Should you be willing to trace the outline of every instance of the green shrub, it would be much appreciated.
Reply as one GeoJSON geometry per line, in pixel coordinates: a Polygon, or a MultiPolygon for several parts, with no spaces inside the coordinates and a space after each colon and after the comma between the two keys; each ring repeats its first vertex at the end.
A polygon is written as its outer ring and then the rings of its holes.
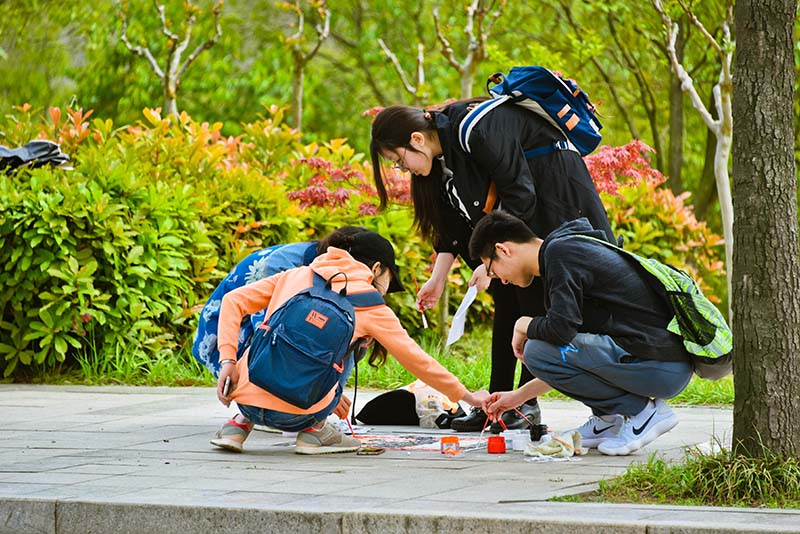
{"type": "MultiPolygon", "coordinates": [[[[297,240],[302,221],[280,185],[262,174],[259,166],[239,162],[245,146],[240,140],[221,138],[218,125],[196,124],[183,115],[178,121],[161,118],[156,111],[145,110],[145,123],[115,131],[110,123],[95,120],[92,129],[81,120],[89,115],[68,110],[71,121],[57,131],[48,122],[38,128],[42,135],[52,133],[66,146],[71,146],[73,171],[49,168],[22,171],[13,176],[0,175],[0,234],[4,244],[0,253],[3,269],[0,330],[3,376],[18,372],[20,365],[44,371],[69,358],[139,352],[157,360],[184,350],[191,341],[196,320],[194,313],[231,265],[256,247],[297,240]]],[[[8,131],[29,133],[35,129],[33,116],[26,112],[16,118],[8,131]]],[[[284,137],[296,135],[282,130],[284,137]]]]}

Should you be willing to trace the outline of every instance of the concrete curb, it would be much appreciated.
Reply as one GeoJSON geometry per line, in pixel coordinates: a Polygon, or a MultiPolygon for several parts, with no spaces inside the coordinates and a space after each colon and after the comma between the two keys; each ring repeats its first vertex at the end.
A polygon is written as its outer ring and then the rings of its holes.
{"type": "Polygon", "coordinates": [[[419,513],[411,510],[391,513],[368,511],[317,512],[308,510],[268,509],[75,501],[0,499],[0,534],[148,534],[216,534],[250,532],[288,532],[302,534],[398,534],[449,533],[526,534],[532,532],[555,534],[681,534],[695,533],[712,534],[800,533],[800,511],[697,507],[555,503],[531,503],[527,510],[528,517],[519,517],[520,509],[509,510],[510,514],[484,514],[477,511],[454,514],[419,513]]]}

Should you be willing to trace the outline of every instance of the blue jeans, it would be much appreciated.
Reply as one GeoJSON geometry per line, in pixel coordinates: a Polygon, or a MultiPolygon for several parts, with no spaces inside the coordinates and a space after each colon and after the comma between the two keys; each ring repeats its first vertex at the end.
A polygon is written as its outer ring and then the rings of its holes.
{"type": "Polygon", "coordinates": [[[337,385],[335,397],[330,404],[321,411],[311,414],[293,414],[237,403],[242,415],[255,424],[266,426],[289,432],[297,432],[305,430],[320,422],[324,421],[333,411],[339,403],[345,386],[354,367],[354,360],[352,354],[345,359],[344,369],[337,385]]]}
{"type": "Polygon", "coordinates": [[[607,335],[581,333],[576,336],[570,345],[560,347],[537,339],[528,339],[524,351],[524,361],[531,373],[562,393],[589,406],[595,415],[635,415],[642,411],[650,398],[669,399],[680,393],[690,381],[694,369],[689,361],[670,362],[642,359],[632,355],[620,347],[607,335]]]}

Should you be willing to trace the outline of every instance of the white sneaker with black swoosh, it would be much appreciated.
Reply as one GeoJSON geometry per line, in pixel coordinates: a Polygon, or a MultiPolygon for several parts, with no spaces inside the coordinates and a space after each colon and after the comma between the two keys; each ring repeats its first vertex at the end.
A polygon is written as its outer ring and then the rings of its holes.
{"type": "Polygon", "coordinates": [[[627,455],[638,450],[672,429],[678,424],[678,416],[661,398],[654,401],[649,401],[646,407],[639,414],[629,417],[624,417],[624,421],[616,436],[612,438],[604,440],[598,447],[599,452],[608,455],[627,455]]]}
{"type": "Polygon", "coordinates": [[[592,415],[583,425],[575,429],[568,431],[567,434],[575,431],[579,432],[582,438],[582,446],[588,448],[594,448],[598,447],[600,443],[611,438],[616,437],[624,421],[623,415],[608,415],[600,416],[592,415]]]}

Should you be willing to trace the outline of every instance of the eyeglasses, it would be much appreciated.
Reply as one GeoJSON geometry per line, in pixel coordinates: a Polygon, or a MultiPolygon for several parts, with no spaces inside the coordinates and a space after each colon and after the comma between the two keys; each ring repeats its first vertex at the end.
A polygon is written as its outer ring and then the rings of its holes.
{"type": "Polygon", "coordinates": [[[409,170],[406,166],[404,161],[404,157],[400,155],[399,151],[395,151],[398,157],[397,163],[396,161],[395,164],[392,168],[401,172],[408,172],[409,170]]]}
{"type": "Polygon", "coordinates": [[[498,276],[492,270],[492,263],[496,256],[496,249],[493,249],[486,271],[487,276],[491,278],[495,278],[498,276]]]}

